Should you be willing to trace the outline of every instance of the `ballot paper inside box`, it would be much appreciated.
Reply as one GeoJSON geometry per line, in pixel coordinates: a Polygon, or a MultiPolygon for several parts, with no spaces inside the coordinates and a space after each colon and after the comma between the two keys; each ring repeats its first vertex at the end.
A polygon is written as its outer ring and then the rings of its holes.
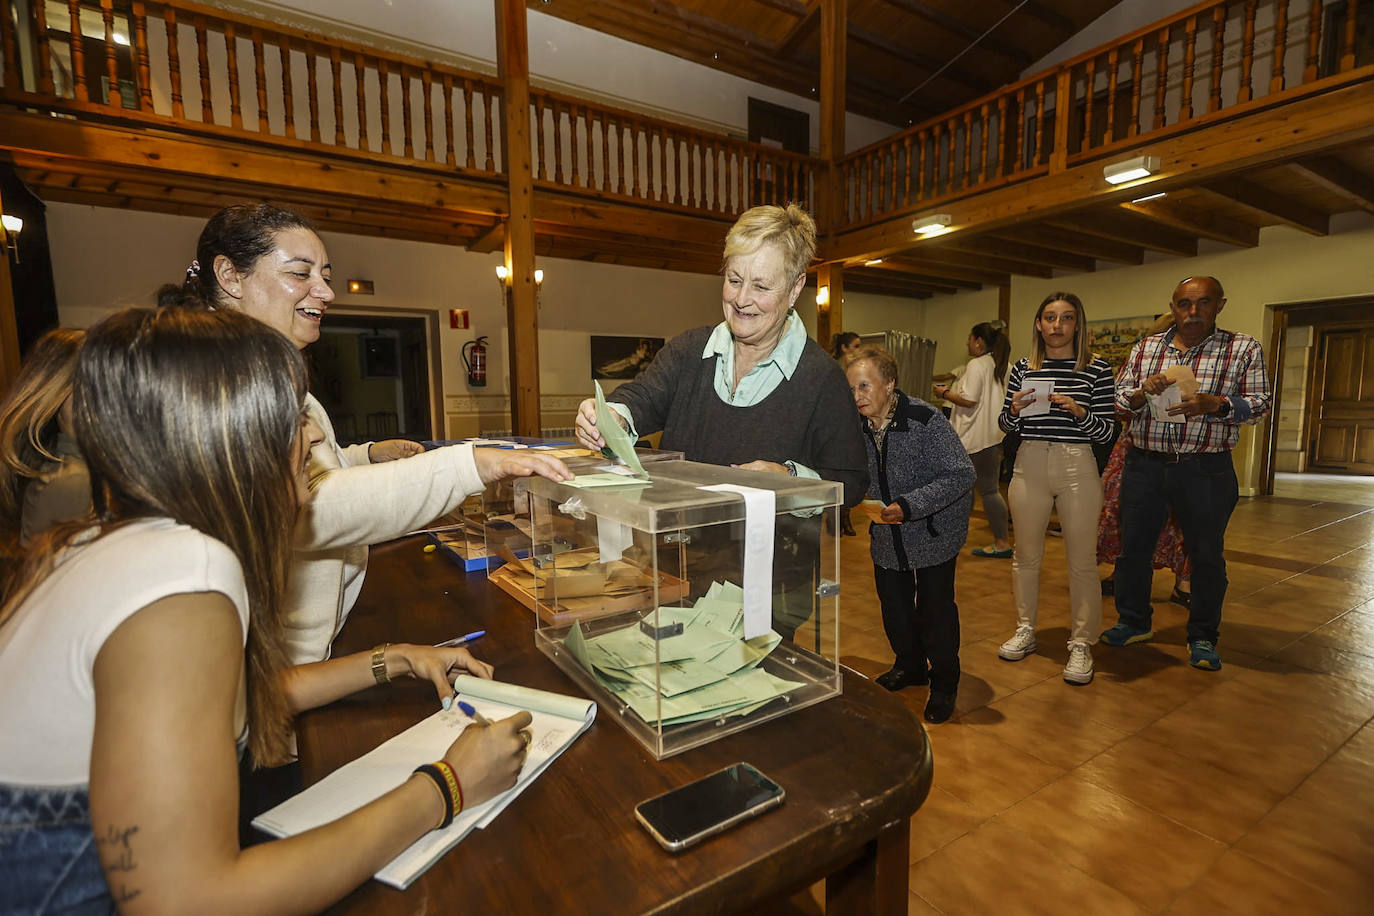
{"type": "Polygon", "coordinates": [[[839,694],[841,687],[838,653],[838,516],[843,487],[830,482],[681,461],[646,464],[648,479],[588,486],[534,479],[529,484],[531,550],[529,557],[501,568],[499,579],[519,579],[533,591],[537,646],[575,680],[656,757],[666,757],[839,694]]]}
{"type": "MultiPolygon", "coordinates": [[[[488,558],[488,566],[493,569],[505,562],[505,553],[511,553],[518,557],[528,557],[530,548],[529,514],[526,477],[494,482],[463,504],[471,509],[466,517],[482,536],[481,552],[488,558]]],[[[531,449],[558,458],[575,471],[609,468],[614,464],[599,453],[565,441],[524,439],[531,449]]],[[[635,449],[641,463],[682,460],[684,453],[677,451],[647,449],[635,449]]]]}

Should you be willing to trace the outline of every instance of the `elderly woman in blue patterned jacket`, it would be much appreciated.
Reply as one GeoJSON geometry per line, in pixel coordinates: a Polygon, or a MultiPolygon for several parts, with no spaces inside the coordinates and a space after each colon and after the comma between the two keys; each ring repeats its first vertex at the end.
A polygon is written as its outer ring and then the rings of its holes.
{"type": "Polygon", "coordinates": [[[957,434],[939,409],[896,388],[897,368],[894,357],[881,347],[865,346],[851,356],[846,372],[865,431],[871,481],[868,497],[882,501],[881,523],[870,526],[870,546],[884,627],[895,656],[893,668],[876,679],[888,691],[929,683],[931,692],[923,716],[931,723],[943,722],[953,714],[960,671],[958,656],[960,633],[954,587],[956,559],[966,540],[975,470],[957,434]]]}

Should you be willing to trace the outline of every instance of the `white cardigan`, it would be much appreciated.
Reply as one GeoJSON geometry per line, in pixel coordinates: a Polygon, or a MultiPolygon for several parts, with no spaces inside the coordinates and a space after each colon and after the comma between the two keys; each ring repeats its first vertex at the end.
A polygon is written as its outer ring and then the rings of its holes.
{"type": "Polygon", "coordinates": [[[311,450],[308,468],[312,495],[299,517],[286,597],[285,633],[290,660],[296,665],[328,659],[332,642],[341,630],[364,582],[369,545],[386,541],[423,527],[458,506],[467,496],[484,488],[469,444],[439,448],[401,460],[370,464],[367,443],[341,448],[325,411],[313,395],[306,395],[305,410],[324,433],[325,440],[311,450]]]}
{"type": "Polygon", "coordinates": [[[953,387],[954,393],[978,403],[971,409],[954,404],[949,419],[969,455],[1002,443],[1003,435],[998,425],[998,418],[1002,410],[1006,384],[995,379],[995,362],[992,354],[984,354],[969,360],[965,371],[953,387]]]}

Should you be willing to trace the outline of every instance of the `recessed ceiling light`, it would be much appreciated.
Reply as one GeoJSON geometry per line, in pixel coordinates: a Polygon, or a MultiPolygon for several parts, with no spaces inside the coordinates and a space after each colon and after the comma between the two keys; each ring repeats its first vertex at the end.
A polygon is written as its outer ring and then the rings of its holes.
{"type": "Polygon", "coordinates": [[[946,232],[952,221],[952,217],[946,213],[934,213],[919,216],[913,220],[912,225],[913,232],[922,237],[928,237],[946,232]]]}
{"type": "Polygon", "coordinates": [[[1115,185],[1147,177],[1158,171],[1160,167],[1160,161],[1158,157],[1152,156],[1138,156],[1121,162],[1110,164],[1104,167],[1103,172],[1105,180],[1109,183],[1115,185]]]}
{"type": "Polygon", "coordinates": [[[1139,203],[1147,201],[1160,199],[1166,197],[1167,192],[1158,192],[1160,193],[1153,194],[1131,200],[1132,203],[1139,203]]]}

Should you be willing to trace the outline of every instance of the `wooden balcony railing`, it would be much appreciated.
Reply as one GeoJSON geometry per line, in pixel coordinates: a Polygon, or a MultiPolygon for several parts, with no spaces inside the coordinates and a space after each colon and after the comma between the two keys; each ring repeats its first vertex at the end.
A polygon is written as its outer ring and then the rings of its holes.
{"type": "Polygon", "coordinates": [[[1289,0],[1209,0],[849,155],[839,161],[841,207],[846,228],[928,208],[944,200],[1058,170],[1175,132],[1193,129],[1279,99],[1374,75],[1370,60],[1358,59],[1357,35],[1374,9],[1369,0],[1313,0],[1289,4],[1289,0]]]}
{"type": "MultiPolygon", "coordinates": [[[[70,115],[158,125],[170,129],[227,136],[488,177],[500,177],[499,82],[491,76],[356,45],[184,2],[34,0],[29,18],[12,29],[12,0],[0,0],[0,52],[4,55],[2,100],[70,115]]],[[[555,93],[536,91],[531,95],[532,138],[537,181],[570,192],[715,215],[731,215],[757,202],[814,199],[815,162],[811,159],[555,93]]]]}

